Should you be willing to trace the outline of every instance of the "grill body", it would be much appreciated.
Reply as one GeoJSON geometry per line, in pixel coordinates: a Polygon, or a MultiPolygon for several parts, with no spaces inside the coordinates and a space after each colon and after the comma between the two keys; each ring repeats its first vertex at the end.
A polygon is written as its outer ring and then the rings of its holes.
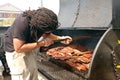
{"type": "MultiPolygon", "coordinates": [[[[112,53],[114,50],[116,55],[120,55],[119,51],[120,45],[119,47],[118,41],[120,38],[120,36],[117,34],[120,34],[120,30],[118,29],[111,29],[111,28],[107,30],[101,38],[96,47],[93,54],[94,54],[93,56],[93,60],[91,62],[91,67],[88,74],[89,74],[90,80],[101,80],[99,79],[108,80],[113,80],[113,79],[117,80],[116,77],[115,70],[115,66],[114,64],[113,66],[114,62],[112,58],[114,58],[112,55],[112,53]],[[116,49],[117,48],[119,49],[116,49]]],[[[119,63],[119,58],[120,60],[119,56],[117,59],[117,63],[119,63]]],[[[120,73],[118,69],[118,74],[120,73]]]]}
{"type": "MultiPolygon", "coordinates": [[[[94,74],[91,74],[91,71],[93,71],[92,69],[89,69],[88,72],[86,73],[79,71],[74,70],[74,69],[67,66],[66,65],[66,64],[60,62],[59,60],[53,59],[50,57],[49,58],[44,54],[47,52],[40,52],[39,55],[41,58],[40,64],[39,67],[39,71],[41,72],[50,79],[53,80],[53,79],[56,80],[56,79],[59,80],[67,80],[65,79],[73,80],[77,80],[82,79],[80,80],[89,79],[90,76],[94,74]],[[91,70],[90,72],[89,70],[91,70]]],[[[61,36],[64,35],[68,35],[72,37],[74,39],[73,40],[71,44],[69,45],[78,45],[83,46],[87,49],[89,49],[93,51],[94,53],[94,50],[99,42],[99,41],[104,33],[107,31],[105,30],[89,30],[87,29],[83,30],[84,29],[81,30],[77,29],[75,30],[71,28],[72,29],[59,29],[53,32],[53,33],[61,36]],[[90,38],[81,38],[84,36],[90,36],[90,38]],[[75,41],[74,38],[75,38],[78,37],[77,41],[76,39],[75,41]]],[[[55,44],[51,46],[53,47],[64,46],[63,44],[59,43],[55,43],[55,44]]],[[[92,64],[92,63],[89,65],[95,65],[97,64],[92,64]]],[[[92,54],[95,55],[95,53],[92,54]]]]}
{"type": "MultiPolygon", "coordinates": [[[[65,64],[61,63],[57,60],[49,58],[44,54],[47,52],[38,52],[38,61],[39,71],[50,80],[96,80],[117,80],[119,76],[116,77],[115,65],[113,65],[115,61],[113,59],[112,52],[115,52],[116,57],[118,64],[120,60],[119,58],[120,52],[118,41],[120,38],[119,33],[120,35],[120,31],[119,24],[120,26],[119,19],[120,19],[119,0],[91,0],[93,1],[89,0],[60,0],[60,9],[59,13],[58,18],[61,24],[60,28],[53,32],[54,33],[61,36],[64,35],[68,35],[72,37],[73,39],[77,37],[81,37],[76,40],[73,40],[73,42],[71,44],[83,46],[93,51],[92,55],[93,54],[89,69],[87,73],[79,72],[75,71],[71,69],[65,68],[65,64]],[[92,38],[80,38],[84,36],[89,36],[92,38]],[[112,27],[109,26],[113,25],[112,26],[112,27]]],[[[0,34],[4,34],[8,27],[0,27],[0,34]]],[[[57,43],[52,46],[52,47],[56,47],[63,44],[57,43]]],[[[120,73],[119,70],[120,69],[117,69],[118,74],[120,73]]]]}

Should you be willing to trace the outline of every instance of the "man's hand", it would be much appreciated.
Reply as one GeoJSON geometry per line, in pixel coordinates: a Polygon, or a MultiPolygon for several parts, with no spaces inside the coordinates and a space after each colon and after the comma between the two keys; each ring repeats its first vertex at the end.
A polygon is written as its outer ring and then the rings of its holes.
{"type": "Polygon", "coordinates": [[[64,39],[65,40],[61,41],[61,43],[66,44],[70,44],[72,42],[72,38],[69,36],[64,36],[60,37],[60,39],[64,39]]]}

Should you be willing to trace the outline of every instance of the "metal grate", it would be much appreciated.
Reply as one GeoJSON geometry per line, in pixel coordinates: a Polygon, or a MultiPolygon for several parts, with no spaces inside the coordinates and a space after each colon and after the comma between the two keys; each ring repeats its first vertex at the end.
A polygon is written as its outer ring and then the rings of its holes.
{"type": "Polygon", "coordinates": [[[42,55],[42,60],[41,60],[37,63],[39,63],[38,67],[39,65],[39,71],[44,75],[50,80],[85,80],[83,78],[75,74],[74,73],[67,70],[62,67],[59,66],[49,61],[49,59],[45,58],[44,59],[42,55]]]}

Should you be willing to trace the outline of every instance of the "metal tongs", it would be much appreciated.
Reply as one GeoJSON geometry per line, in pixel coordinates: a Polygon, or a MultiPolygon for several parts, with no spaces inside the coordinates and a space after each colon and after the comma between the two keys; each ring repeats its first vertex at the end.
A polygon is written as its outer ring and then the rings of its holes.
{"type": "MultiPolygon", "coordinates": [[[[72,40],[79,40],[83,39],[94,38],[91,36],[80,36],[78,37],[73,37],[72,40]]],[[[54,42],[58,42],[63,41],[67,39],[69,38],[67,38],[65,39],[54,40],[54,42]]]]}
{"type": "Polygon", "coordinates": [[[60,42],[66,40],[68,38],[64,39],[54,40],[55,44],[57,42],[60,42]]]}

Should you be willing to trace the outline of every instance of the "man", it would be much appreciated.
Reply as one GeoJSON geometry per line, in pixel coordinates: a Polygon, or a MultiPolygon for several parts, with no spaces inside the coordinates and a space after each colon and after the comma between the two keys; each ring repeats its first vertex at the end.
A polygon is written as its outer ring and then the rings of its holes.
{"type": "Polygon", "coordinates": [[[52,34],[53,31],[59,27],[58,22],[57,15],[52,11],[46,8],[39,8],[41,9],[33,10],[26,11],[19,15],[15,20],[13,24],[7,31],[5,35],[5,47],[6,57],[8,64],[9,68],[10,68],[12,80],[38,80],[38,72],[37,68],[36,61],[33,55],[34,55],[34,51],[33,50],[40,47],[45,46],[49,46],[54,43],[54,40],[65,39],[62,43],[67,44],[69,44],[72,40],[72,38],[68,36],[63,37],[52,34]],[[41,37],[43,37],[43,39],[39,40],[37,40],[41,37]]]}

